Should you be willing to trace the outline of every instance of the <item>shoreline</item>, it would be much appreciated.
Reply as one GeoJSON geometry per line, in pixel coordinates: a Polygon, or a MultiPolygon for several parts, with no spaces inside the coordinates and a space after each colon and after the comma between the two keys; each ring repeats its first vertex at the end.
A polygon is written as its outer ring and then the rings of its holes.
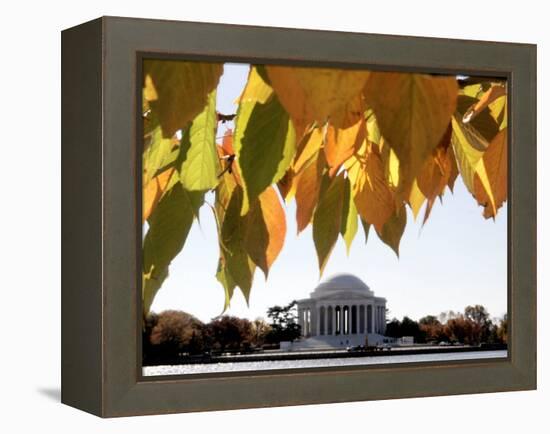
{"type": "Polygon", "coordinates": [[[490,345],[477,346],[443,347],[426,346],[420,347],[397,347],[389,350],[385,349],[352,351],[342,350],[315,350],[269,353],[261,352],[263,353],[244,354],[225,356],[207,356],[209,355],[195,356],[175,357],[170,359],[160,360],[151,363],[143,364],[143,367],[150,367],[166,365],[188,365],[203,364],[252,362],[269,361],[281,361],[348,358],[366,357],[397,356],[424,354],[459,353],[482,351],[507,350],[507,345],[499,344],[492,344],[490,345]]]}

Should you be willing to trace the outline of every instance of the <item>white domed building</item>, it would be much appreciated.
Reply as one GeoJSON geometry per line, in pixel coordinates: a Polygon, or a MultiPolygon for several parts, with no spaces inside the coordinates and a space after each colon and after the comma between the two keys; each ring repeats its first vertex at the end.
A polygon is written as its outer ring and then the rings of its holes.
{"type": "Polygon", "coordinates": [[[365,345],[368,338],[368,346],[383,343],[386,323],[386,299],[375,295],[373,291],[359,278],[351,274],[341,273],[332,276],[322,281],[310,294],[309,298],[297,301],[298,317],[302,332],[302,339],[291,346],[296,349],[331,347],[335,348],[360,345],[365,345]]]}

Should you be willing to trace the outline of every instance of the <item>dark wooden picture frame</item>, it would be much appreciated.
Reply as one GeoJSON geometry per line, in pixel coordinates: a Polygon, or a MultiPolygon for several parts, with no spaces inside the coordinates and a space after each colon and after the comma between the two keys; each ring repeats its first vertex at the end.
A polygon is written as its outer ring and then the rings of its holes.
{"type": "Polygon", "coordinates": [[[286,29],[105,17],[62,31],[62,402],[103,417],[321,403],[535,389],[536,383],[536,45],[286,29]],[[208,376],[142,378],[141,372],[141,350],[138,324],[141,320],[140,298],[141,194],[139,178],[140,153],[137,104],[140,100],[141,60],[151,54],[158,58],[207,59],[224,61],[354,67],[507,77],[509,88],[509,103],[508,298],[509,343],[507,359],[415,363],[384,365],[217,374],[208,376]]]}

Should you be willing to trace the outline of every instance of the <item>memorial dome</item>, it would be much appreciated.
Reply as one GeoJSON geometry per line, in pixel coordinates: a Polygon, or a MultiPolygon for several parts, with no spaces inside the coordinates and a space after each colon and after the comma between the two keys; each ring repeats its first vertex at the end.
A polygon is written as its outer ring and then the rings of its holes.
{"type": "Polygon", "coordinates": [[[373,293],[370,289],[361,279],[354,275],[347,273],[338,273],[323,280],[315,289],[311,295],[314,297],[321,297],[331,295],[340,292],[351,292],[372,297],[373,293]]]}

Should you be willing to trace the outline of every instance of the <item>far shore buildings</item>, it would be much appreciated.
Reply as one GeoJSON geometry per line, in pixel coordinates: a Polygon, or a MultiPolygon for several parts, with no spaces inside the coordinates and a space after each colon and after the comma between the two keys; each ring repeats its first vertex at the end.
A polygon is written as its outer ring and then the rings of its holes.
{"type": "Polygon", "coordinates": [[[298,319],[302,332],[302,339],[288,346],[289,349],[328,348],[337,348],[361,345],[376,345],[385,341],[386,309],[386,299],[375,295],[373,291],[359,278],[351,274],[342,273],[331,276],[320,283],[310,294],[309,298],[297,300],[298,319]]]}

